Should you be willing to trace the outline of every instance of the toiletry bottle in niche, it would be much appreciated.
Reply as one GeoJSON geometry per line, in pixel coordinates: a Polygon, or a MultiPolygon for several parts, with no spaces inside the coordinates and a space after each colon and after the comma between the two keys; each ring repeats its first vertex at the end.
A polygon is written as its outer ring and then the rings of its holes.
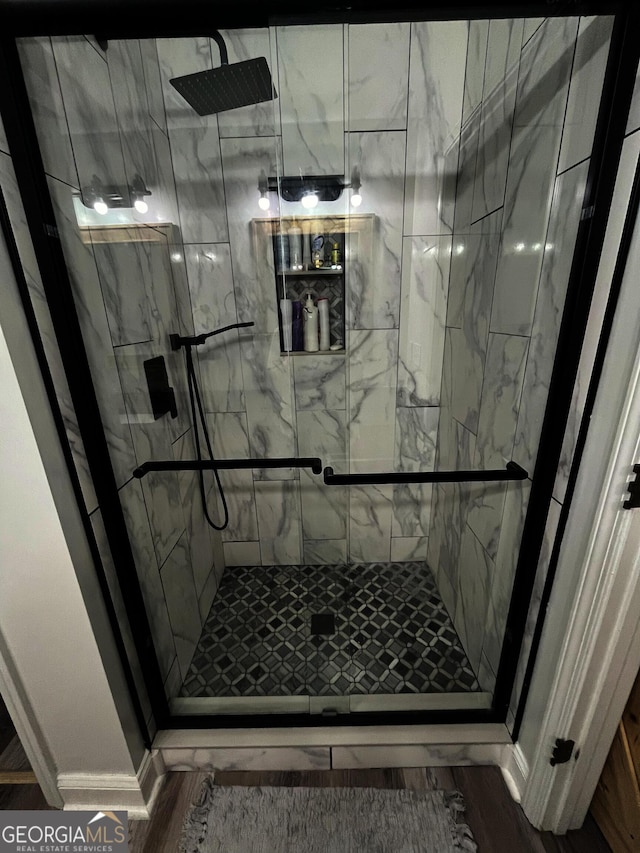
{"type": "Polygon", "coordinates": [[[280,308],[282,328],[283,351],[288,352],[292,351],[292,302],[288,299],[284,298],[280,300],[280,308]]]}
{"type": "Polygon", "coordinates": [[[303,307],[301,301],[294,301],[292,305],[292,351],[297,352],[304,350],[303,307]]]}
{"type": "Polygon", "coordinates": [[[298,227],[291,227],[288,232],[290,260],[290,269],[298,271],[303,269],[302,230],[298,227]]]}
{"type": "Polygon", "coordinates": [[[326,298],[319,298],[317,305],[319,317],[319,324],[320,342],[319,347],[322,352],[330,349],[330,333],[329,310],[329,300],[326,298]]]}
{"type": "Polygon", "coordinates": [[[338,242],[334,241],[332,246],[331,259],[331,269],[341,269],[341,257],[340,246],[338,242]]]}
{"type": "Polygon", "coordinates": [[[278,233],[275,237],[276,268],[276,272],[281,273],[287,271],[290,267],[290,260],[289,239],[287,235],[278,233]]]}
{"type": "Polygon", "coordinates": [[[322,268],[324,264],[324,249],[325,239],[323,234],[311,234],[311,247],[312,263],[315,268],[322,268]]]}
{"type": "Polygon", "coordinates": [[[319,348],[318,331],[318,310],[313,301],[311,294],[308,292],[304,308],[304,350],[307,352],[317,352],[319,348]]]}

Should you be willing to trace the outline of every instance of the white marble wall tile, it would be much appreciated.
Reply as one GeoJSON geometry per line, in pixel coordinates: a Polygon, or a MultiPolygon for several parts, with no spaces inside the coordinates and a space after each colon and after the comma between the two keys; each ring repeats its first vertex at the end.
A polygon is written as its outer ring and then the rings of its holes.
{"type": "Polygon", "coordinates": [[[483,644],[487,609],[491,593],[491,587],[494,571],[494,564],[470,529],[466,526],[462,534],[460,553],[460,563],[458,579],[458,594],[455,615],[453,619],[454,625],[474,672],[478,672],[483,644]]]}
{"type": "MultiPolygon", "coordinates": [[[[525,338],[491,334],[489,340],[485,370],[476,447],[475,467],[479,469],[502,468],[512,457],[529,339],[525,338]]],[[[506,484],[495,482],[491,483],[479,483],[469,487],[469,504],[467,523],[490,556],[495,559],[501,532],[506,484]]]]}
{"type": "Polygon", "coordinates": [[[403,250],[400,329],[398,365],[398,406],[434,406],[440,404],[440,394],[451,248],[451,237],[410,237],[403,240],[403,250]]]}
{"type": "MultiPolygon", "coordinates": [[[[234,277],[235,294],[239,322],[255,321],[255,334],[272,334],[278,331],[278,325],[272,237],[266,236],[263,229],[252,229],[251,223],[254,218],[262,217],[263,213],[258,206],[258,182],[262,173],[268,177],[281,173],[278,167],[277,140],[271,136],[257,139],[225,139],[221,140],[229,230],[229,236],[234,277]]],[[[276,218],[280,211],[276,194],[271,194],[271,214],[276,218]]]]}
{"type": "MultiPolygon", "coordinates": [[[[347,490],[341,487],[326,486],[321,476],[306,470],[300,470],[300,487],[302,507],[302,524],[304,539],[309,540],[340,540],[346,538],[347,506],[347,490]]],[[[346,422],[346,412],[339,410],[315,410],[299,412],[297,416],[298,436],[298,448],[301,456],[319,456],[324,466],[331,466],[337,474],[348,472],[346,422]]]]}
{"type": "MultiPolygon", "coordinates": [[[[396,408],[395,447],[394,470],[413,473],[434,470],[435,454],[438,431],[439,407],[428,407],[426,408],[396,408]]],[[[392,535],[396,537],[428,537],[431,511],[432,488],[430,484],[405,484],[393,486],[393,512],[392,535]]]]}
{"type": "Polygon", "coordinates": [[[155,39],[140,39],[140,47],[147,100],[149,114],[160,130],[166,133],[167,129],[164,105],[162,81],[155,39]]]}
{"type": "Polygon", "coordinates": [[[537,449],[548,393],[568,281],[581,212],[588,168],[588,163],[582,163],[557,178],[547,238],[548,247],[545,252],[529,354],[527,362],[513,458],[528,471],[533,471],[537,456],[537,449]]]}
{"type": "Polygon", "coordinates": [[[476,168],[481,118],[482,114],[480,105],[467,119],[461,131],[459,143],[459,156],[456,171],[455,207],[454,214],[454,230],[456,235],[467,232],[472,221],[473,215],[473,199],[476,176],[476,168]]]}
{"type": "Polygon", "coordinates": [[[392,511],[392,486],[349,486],[349,560],[356,563],[364,563],[390,560],[390,550],[392,511]]]}
{"type": "Polygon", "coordinates": [[[168,136],[153,126],[151,132],[156,163],[155,185],[149,187],[154,195],[147,198],[150,209],[159,223],[170,223],[175,226],[173,230],[175,238],[174,242],[181,242],[179,227],[180,220],[173,164],[168,136]]]}
{"type": "MultiPolygon", "coordinates": [[[[272,136],[279,131],[279,99],[226,111],[218,115],[220,137],[245,137],[272,136]]],[[[273,67],[272,56],[274,52],[269,30],[265,28],[220,30],[226,44],[230,63],[253,59],[261,56],[266,57],[273,82],[278,93],[278,69],[273,67]]],[[[219,65],[219,48],[213,43],[212,48],[215,66],[219,65]]]]}
{"type": "MultiPolygon", "coordinates": [[[[293,395],[290,359],[281,357],[279,336],[276,331],[273,335],[255,335],[249,338],[241,336],[246,409],[248,423],[250,455],[257,458],[296,456],[297,441],[294,426],[293,395]]],[[[297,469],[254,469],[254,478],[259,479],[281,479],[298,478],[297,469]]]]}
{"type": "Polygon", "coordinates": [[[426,560],[428,540],[426,537],[392,537],[391,542],[391,562],[397,562],[426,560]]]}
{"type": "Polygon", "coordinates": [[[184,243],[204,243],[223,242],[228,239],[228,232],[217,119],[216,115],[200,117],[169,83],[171,78],[212,68],[210,40],[206,38],[181,39],[159,39],[157,43],[176,187],[179,205],[182,234],[184,243]]]}
{"type": "Polygon", "coordinates": [[[3,192],[29,292],[46,355],[47,361],[55,386],[57,398],[81,487],[87,511],[92,512],[97,506],[97,499],[88,465],[83,441],[80,435],[76,417],[52,322],[27,224],[26,217],[11,158],[0,151],[0,186],[3,192]]]}
{"type": "Polygon", "coordinates": [[[302,542],[300,512],[300,498],[298,482],[293,480],[255,482],[256,504],[260,542],[261,559],[262,565],[275,565],[298,564],[302,563],[302,542]]]}
{"type": "Polygon", "coordinates": [[[523,37],[522,42],[523,46],[527,43],[544,22],[546,18],[538,17],[536,18],[528,18],[524,19],[523,37]]]}
{"type": "Polygon", "coordinates": [[[327,769],[331,768],[330,747],[300,747],[298,748],[263,748],[259,749],[243,748],[184,749],[177,748],[163,749],[162,754],[166,769],[175,771],[183,770],[310,770],[327,769]]]}
{"type": "Polygon", "coordinates": [[[481,656],[478,674],[477,675],[480,686],[482,690],[488,693],[493,693],[496,681],[496,676],[488,662],[483,652],[481,656]]]}
{"type": "Polygon", "coordinates": [[[349,131],[372,131],[405,129],[407,123],[410,23],[388,23],[348,25],[349,55],[348,59],[349,73],[348,85],[349,95],[349,131]]]}
{"type": "Polygon", "coordinates": [[[65,184],[50,178],[49,186],[63,251],[72,286],[83,337],[87,345],[87,354],[94,379],[96,393],[117,483],[123,485],[131,476],[131,472],[136,465],[131,433],[127,420],[123,395],[110,337],[109,328],[94,258],[91,247],[83,242],[80,236],[73,208],[72,190],[65,184]]]}
{"type": "Polygon", "coordinates": [[[566,108],[568,88],[574,55],[579,19],[575,17],[545,19],[544,23],[522,50],[514,126],[519,127],[533,127],[542,125],[562,127],[566,108]]]}
{"type": "Polygon", "coordinates": [[[136,650],[131,629],[124,602],[123,593],[116,574],[115,566],[109,545],[103,520],[101,510],[97,508],[90,516],[91,524],[109,589],[110,596],[113,604],[128,660],[130,664],[138,693],[146,720],[151,713],[151,704],[146,689],[141,666],[136,650]]]}
{"type": "Polygon", "coordinates": [[[479,129],[472,212],[471,220],[475,221],[502,206],[504,202],[517,85],[523,20],[492,20],[490,24],[484,83],[484,90],[479,129]]]}
{"type": "Polygon", "coordinates": [[[316,175],[344,174],[343,25],[282,26],[277,28],[277,44],[280,116],[282,124],[283,166],[285,175],[311,174],[316,175]]]}
{"type": "MultiPolygon", "coordinates": [[[[40,149],[45,170],[49,174],[73,186],[78,186],[78,180],[64,107],[50,38],[39,37],[22,39],[17,43],[40,149]]],[[[3,150],[8,150],[7,146],[0,144],[3,150]]]]}
{"type": "Polygon", "coordinates": [[[93,249],[108,317],[113,346],[119,346],[149,341],[152,337],[149,291],[150,275],[147,256],[140,248],[136,241],[138,236],[134,227],[127,232],[128,240],[116,241],[93,242],[93,249]]]}
{"type": "Polygon", "coordinates": [[[490,22],[486,20],[471,20],[469,24],[468,42],[466,59],[463,106],[463,118],[465,122],[480,104],[483,96],[483,84],[485,69],[490,22]]]}
{"type": "Polygon", "coordinates": [[[491,325],[492,330],[509,334],[530,334],[553,190],[578,19],[548,19],[523,50],[505,201],[504,233],[497,273],[491,325]]]}
{"type": "Polygon", "coordinates": [[[406,132],[401,131],[350,133],[348,137],[349,174],[357,167],[362,181],[362,204],[358,211],[362,214],[371,214],[375,216],[373,231],[369,236],[370,246],[365,248],[367,234],[359,235],[358,248],[354,252],[354,239],[348,239],[349,260],[346,271],[346,316],[347,328],[354,329],[397,328],[399,322],[405,163],[406,132]]]}
{"type": "Polygon", "coordinates": [[[225,542],[223,546],[225,562],[226,566],[261,566],[260,542],[225,542]]]}
{"type": "Polygon", "coordinates": [[[640,65],[636,74],[636,81],[628,120],[626,130],[627,134],[631,133],[640,128],[640,65]]]}
{"type": "MultiPolygon", "coordinates": [[[[139,41],[136,39],[110,40],[107,57],[125,164],[125,169],[129,184],[132,185],[136,176],[141,176],[150,190],[156,186],[156,165],[151,131],[152,125],[147,95],[146,86],[142,84],[144,80],[143,60],[139,41]]],[[[148,213],[143,215],[134,210],[132,214],[135,220],[152,221],[148,213]]]]}
{"type": "Polygon", "coordinates": [[[600,95],[605,73],[613,22],[613,17],[607,16],[581,17],[579,28],[568,99],[558,166],[558,172],[562,172],[590,156],[600,102],[600,95]]]}
{"type": "Polygon", "coordinates": [[[347,557],[347,544],[346,540],[305,540],[303,544],[303,558],[304,564],[315,565],[319,564],[334,565],[346,563],[347,557]]]}
{"type": "Polygon", "coordinates": [[[313,410],[325,410],[346,409],[346,361],[344,355],[317,355],[311,354],[307,356],[292,359],[295,384],[295,405],[298,412],[313,410]]]}
{"type": "Polygon", "coordinates": [[[182,678],[186,677],[194,651],[199,640],[202,626],[195,587],[190,562],[190,556],[186,534],[184,533],[169,555],[161,570],[161,577],[182,678]]]}
{"type": "Polygon", "coordinates": [[[531,601],[525,627],[523,642],[510,703],[510,711],[515,714],[520,698],[525,674],[540,606],[553,546],[559,523],[561,507],[556,501],[552,500],[549,509],[540,559],[538,565],[531,601]]]}
{"type": "Polygon", "coordinates": [[[585,399],[594,362],[611,280],[617,258],[618,248],[633,182],[633,178],[640,153],[640,135],[634,134],[625,140],[623,147],[598,273],[573,396],[570,413],[554,488],[554,497],[563,504],[578,431],[584,410],[585,399]]]}
{"type": "MultiPolygon", "coordinates": [[[[221,533],[224,542],[258,540],[258,532],[252,470],[221,470],[219,474],[226,498],[229,511],[229,526],[221,533]]],[[[208,419],[212,429],[214,455],[219,459],[246,458],[250,456],[246,413],[242,412],[211,414],[208,419]]]]}
{"type": "Polygon", "coordinates": [[[500,467],[511,458],[520,401],[529,340],[523,337],[490,334],[486,359],[476,446],[479,464],[484,467],[500,467]]]}
{"type": "Polygon", "coordinates": [[[503,530],[495,562],[495,571],[492,582],[486,617],[486,629],[483,645],[483,652],[491,669],[497,673],[504,636],[504,631],[509,608],[514,577],[521,545],[521,541],[531,488],[531,481],[527,480],[508,483],[502,526],[503,530]]]}
{"type": "Polygon", "coordinates": [[[353,331],[347,335],[350,358],[348,386],[349,394],[349,455],[352,473],[392,470],[394,455],[394,436],[397,372],[398,330],[383,330],[353,331]]]}
{"type": "Polygon", "coordinates": [[[404,235],[433,235],[450,233],[452,228],[455,179],[451,189],[451,179],[457,171],[457,154],[462,115],[465,65],[467,49],[468,26],[466,22],[420,22],[411,24],[410,74],[407,143],[407,165],[404,228],[404,235]],[[447,158],[446,153],[451,150],[454,156],[447,158]]]}
{"type": "MultiPolygon", "coordinates": [[[[185,257],[194,321],[195,335],[205,333],[237,322],[237,316],[231,260],[230,247],[225,243],[190,245],[185,246],[185,257]]],[[[198,349],[204,407],[207,412],[236,412],[244,410],[244,398],[239,335],[235,329],[222,335],[211,338],[198,349]]]]}
{"type": "MultiPolygon", "coordinates": [[[[152,343],[117,348],[116,359],[126,407],[126,420],[130,427],[138,465],[151,459],[172,459],[171,436],[169,428],[170,415],[166,414],[156,421],[153,416],[143,362],[158,355],[158,350],[152,343]]],[[[149,517],[158,566],[162,565],[177,542],[185,527],[178,476],[177,472],[151,472],[141,481],[149,517]]]]}
{"type": "Polygon", "coordinates": [[[176,653],[167,606],[155,556],[152,537],[140,483],[134,478],[119,491],[119,495],[134,555],[138,576],[141,586],[152,633],[154,646],[163,676],[167,677],[176,653]]]}
{"type": "MultiPolygon", "coordinates": [[[[196,594],[200,598],[211,573],[214,560],[213,548],[210,533],[214,534],[204,517],[197,472],[181,471],[178,475],[180,494],[186,525],[191,566],[196,594]]],[[[192,429],[172,444],[173,456],[176,461],[195,459],[192,429]]],[[[211,474],[204,475],[211,481],[211,474]]]]}
{"type": "Polygon", "coordinates": [[[86,40],[69,37],[57,37],[53,39],[53,49],[79,180],[82,188],[91,184],[96,175],[104,184],[127,185],[116,113],[108,67],[104,60],[86,40]],[[78,85],[78,69],[82,69],[82,85],[78,85]]]}
{"type": "Polygon", "coordinates": [[[552,199],[559,139],[558,127],[515,128],[511,151],[505,205],[505,223],[496,276],[495,291],[491,321],[491,330],[505,334],[530,335],[552,199]]]}

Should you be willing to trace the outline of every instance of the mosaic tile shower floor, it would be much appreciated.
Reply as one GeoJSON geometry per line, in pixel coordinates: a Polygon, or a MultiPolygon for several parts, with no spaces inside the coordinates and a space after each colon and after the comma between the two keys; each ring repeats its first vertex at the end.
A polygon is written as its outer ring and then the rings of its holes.
{"type": "Polygon", "coordinates": [[[180,694],[191,697],[323,695],[466,692],[479,690],[479,685],[427,567],[422,562],[345,565],[227,567],[180,694]]]}

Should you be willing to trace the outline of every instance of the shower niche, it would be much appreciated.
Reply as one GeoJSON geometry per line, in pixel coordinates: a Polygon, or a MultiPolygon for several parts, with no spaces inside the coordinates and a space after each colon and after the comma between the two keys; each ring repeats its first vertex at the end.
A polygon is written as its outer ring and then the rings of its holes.
{"type": "Polygon", "coordinates": [[[303,335],[297,336],[293,332],[293,349],[289,350],[285,345],[284,322],[281,309],[281,299],[287,299],[302,306],[310,293],[315,304],[325,298],[328,302],[329,328],[329,348],[316,350],[313,355],[344,353],[348,286],[362,277],[371,256],[375,215],[284,217],[277,219],[257,219],[252,222],[257,239],[267,241],[273,257],[274,281],[273,295],[278,318],[281,354],[299,356],[311,354],[304,351],[303,335]]]}

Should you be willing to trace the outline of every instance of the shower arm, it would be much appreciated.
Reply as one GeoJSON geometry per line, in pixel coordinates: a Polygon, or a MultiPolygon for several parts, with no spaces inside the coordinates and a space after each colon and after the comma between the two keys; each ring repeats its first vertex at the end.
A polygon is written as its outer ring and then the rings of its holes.
{"type": "Polygon", "coordinates": [[[249,322],[237,323],[229,325],[213,331],[195,336],[181,336],[177,334],[170,334],[169,338],[172,351],[176,351],[184,347],[198,346],[204,343],[210,337],[221,334],[230,330],[248,327],[252,327],[256,324],[252,321],[249,322]]]}
{"type": "Polygon", "coordinates": [[[218,30],[213,30],[210,37],[216,42],[219,48],[220,54],[221,65],[229,65],[227,48],[223,38],[221,34],[218,30]]]}

